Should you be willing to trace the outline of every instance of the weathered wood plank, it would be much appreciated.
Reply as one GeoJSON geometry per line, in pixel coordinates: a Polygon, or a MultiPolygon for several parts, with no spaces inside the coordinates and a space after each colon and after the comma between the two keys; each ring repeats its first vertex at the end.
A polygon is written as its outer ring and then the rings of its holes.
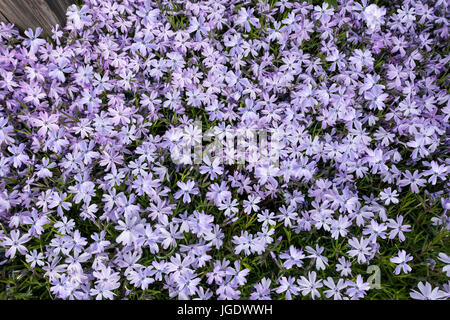
{"type": "Polygon", "coordinates": [[[0,12],[0,22],[10,23],[8,19],[0,12]]]}
{"type": "Polygon", "coordinates": [[[72,1],[60,0],[0,0],[0,12],[6,20],[16,25],[20,28],[25,30],[29,28],[33,28],[42,27],[44,34],[50,35],[52,27],[56,24],[64,25],[65,21],[65,11],[70,3],[72,1]]]}
{"type": "Polygon", "coordinates": [[[45,0],[47,4],[49,7],[57,17],[60,22],[63,22],[59,24],[61,25],[66,19],[66,14],[67,8],[75,1],[71,0],[45,0]]]}

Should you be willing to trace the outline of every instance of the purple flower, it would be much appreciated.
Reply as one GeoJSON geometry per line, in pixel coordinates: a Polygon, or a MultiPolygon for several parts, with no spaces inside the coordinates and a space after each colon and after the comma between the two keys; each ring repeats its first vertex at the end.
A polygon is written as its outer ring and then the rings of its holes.
{"type": "MultiPolygon", "coordinates": [[[[12,24],[0,23],[0,221],[0,241],[5,257],[0,263],[15,273],[33,267],[33,279],[48,283],[48,295],[57,299],[108,299],[145,297],[157,288],[157,297],[185,299],[292,299],[300,293],[306,298],[349,299],[381,297],[357,272],[359,264],[378,264],[389,258],[393,266],[392,287],[399,285],[404,272],[420,278],[423,268],[410,268],[412,244],[428,247],[429,236],[450,229],[447,150],[450,114],[447,72],[448,9],[444,0],[431,5],[422,0],[393,3],[384,8],[367,1],[341,1],[335,6],[283,0],[270,2],[190,1],[177,5],[168,0],[120,1],[90,1],[68,7],[65,27],[55,26],[46,41],[40,28],[20,32],[12,24]],[[414,215],[419,201],[429,214],[414,215]],[[295,271],[306,268],[304,273],[293,277],[295,271]],[[329,277],[335,271],[341,278],[329,277]]],[[[448,298],[449,284],[425,283],[410,291],[413,298],[448,298]]],[[[442,242],[428,251],[430,266],[449,274],[448,257],[442,242]]]]}
{"type": "Polygon", "coordinates": [[[394,271],[394,272],[397,276],[402,271],[406,274],[410,272],[412,270],[410,266],[406,263],[412,260],[413,259],[411,255],[407,254],[405,250],[400,250],[397,256],[390,259],[392,263],[398,264],[394,271]]]}
{"type": "Polygon", "coordinates": [[[441,300],[445,299],[446,295],[443,291],[436,287],[434,289],[431,284],[427,282],[423,283],[424,282],[419,282],[418,287],[420,291],[414,290],[413,289],[410,293],[411,298],[419,300],[441,300]]]}
{"type": "Polygon", "coordinates": [[[297,280],[297,281],[299,285],[299,289],[304,297],[310,293],[313,300],[316,298],[314,297],[320,297],[320,293],[317,289],[323,287],[322,280],[320,280],[320,279],[316,281],[316,272],[313,271],[308,273],[308,278],[301,276],[301,278],[297,280]]]}
{"type": "Polygon", "coordinates": [[[292,300],[292,295],[295,295],[294,296],[298,294],[300,289],[299,288],[295,283],[296,279],[292,277],[286,278],[287,277],[282,277],[279,281],[279,287],[277,287],[275,291],[279,294],[284,292],[287,300],[292,300]]]}
{"type": "Polygon", "coordinates": [[[286,260],[283,264],[284,268],[290,269],[294,266],[300,267],[303,265],[303,261],[302,261],[305,257],[302,250],[301,249],[299,250],[295,248],[295,247],[291,245],[288,251],[284,253],[280,254],[280,258],[286,260]]]}
{"type": "Polygon", "coordinates": [[[192,202],[191,201],[190,193],[194,195],[199,193],[199,189],[195,186],[195,182],[191,180],[190,180],[185,183],[181,181],[177,181],[177,186],[181,189],[174,194],[174,198],[177,199],[181,198],[183,195],[183,202],[186,203],[192,202]]]}
{"type": "Polygon", "coordinates": [[[28,242],[30,239],[29,235],[27,234],[20,236],[20,232],[16,230],[12,230],[9,237],[7,236],[3,236],[3,238],[0,243],[2,246],[7,248],[7,250],[5,254],[6,257],[11,259],[15,257],[17,250],[20,254],[24,255],[28,250],[23,244],[28,242]]]}
{"type": "Polygon", "coordinates": [[[348,242],[352,249],[348,251],[348,254],[352,257],[357,257],[358,263],[364,263],[367,261],[367,257],[370,253],[370,240],[366,238],[362,237],[359,241],[356,237],[351,238],[348,242]]]}

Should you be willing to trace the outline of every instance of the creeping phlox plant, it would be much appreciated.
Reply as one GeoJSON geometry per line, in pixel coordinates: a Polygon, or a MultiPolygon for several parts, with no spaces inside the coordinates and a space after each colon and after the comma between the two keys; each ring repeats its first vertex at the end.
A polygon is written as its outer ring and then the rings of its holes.
{"type": "Polygon", "coordinates": [[[450,97],[448,89],[449,41],[449,9],[447,0],[302,2],[281,0],[238,1],[230,0],[211,1],[87,0],[68,8],[66,27],[56,27],[46,40],[39,28],[21,33],[10,24],[0,24],[0,268],[2,298],[114,299],[446,299],[450,298],[449,215],[449,141],[450,97]],[[271,162],[251,155],[264,149],[262,138],[254,139],[252,132],[265,133],[271,162]],[[227,138],[222,151],[218,142],[241,129],[244,139],[227,138]]]}

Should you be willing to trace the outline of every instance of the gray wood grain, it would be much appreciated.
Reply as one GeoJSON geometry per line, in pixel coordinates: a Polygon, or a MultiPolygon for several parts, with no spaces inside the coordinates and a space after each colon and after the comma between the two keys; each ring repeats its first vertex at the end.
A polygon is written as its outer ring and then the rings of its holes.
{"type": "Polygon", "coordinates": [[[0,11],[0,22],[10,23],[10,22],[0,11]]]}
{"type": "Polygon", "coordinates": [[[38,27],[42,27],[44,35],[50,35],[52,27],[57,24],[64,26],[66,18],[65,14],[67,7],[74,1],[68,0],[0,0],[0,21],[11,22],[23,30],[30,28],[36,29],[38,27]]]}
{"type": "Polygon", "coordinates": [[[66,19],[66,14],[67,8],[74,2],[71,0],[45,0],[45,1],[49,7],[57,17],[60,22],[64,22],[66,19]]]}

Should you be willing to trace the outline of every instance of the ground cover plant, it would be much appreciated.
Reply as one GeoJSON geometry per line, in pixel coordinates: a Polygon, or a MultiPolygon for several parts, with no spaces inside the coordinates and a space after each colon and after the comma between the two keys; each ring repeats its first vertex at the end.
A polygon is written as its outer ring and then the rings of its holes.
{"type": "Polygon", "coordinates": [[[450,299],[449,135],[450,103],[448,71],[449,60],[449,10],[447,1],[241,1],[85,0],[68,8],[66,27],[55,26],[51,37],[42,37],[39,29],[20,32],[11,24],[0,24],[0,298],[8,299],[450,299]]]}

